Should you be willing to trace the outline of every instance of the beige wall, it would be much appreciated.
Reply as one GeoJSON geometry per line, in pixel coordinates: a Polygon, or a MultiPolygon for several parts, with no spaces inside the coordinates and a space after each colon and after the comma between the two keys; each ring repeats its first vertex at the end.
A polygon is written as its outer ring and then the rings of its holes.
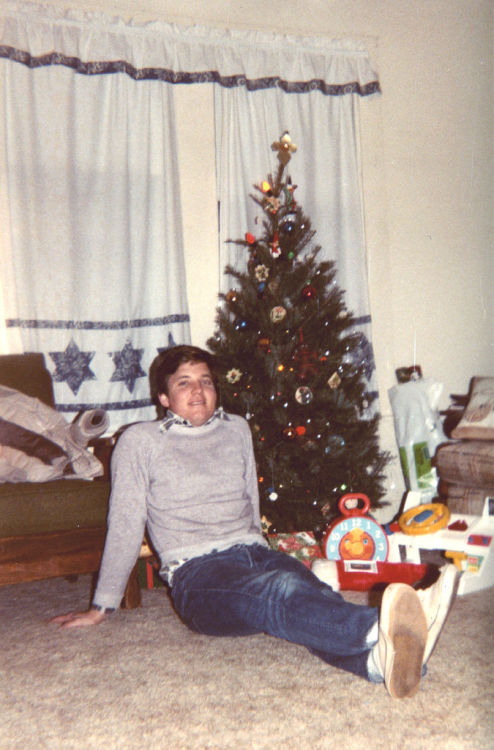
{"type": "MultiPolygon", "coordinates": [[[[158,18],[171,22],[275,31],[282,33],[347,37],[366,42],[382,85],[383,95],[361,101],[361,137],[370,294],[379,382],[382,395],[384,445],[391,447],[392,431],[387,389],[395,383],[394,368],[415,362],[422,364],[423,372],[444,384],[443,406],[452,392],[465,392],[472,374],[494,374],[493,149],[493,0],[225,0],[191,0],[183,6],[175,0],[115,0],[64,0],[63,5],[79,6],[142,21],[158,18]]],[[[194,344],[202,345],[213,330],[219,269],[217,247],[211,90],[197,86],[194,107],[190,109],[190,92],[177,87],[177,104],[180,121],[180,159],[182,165],[188,283],[194,344]]]]}

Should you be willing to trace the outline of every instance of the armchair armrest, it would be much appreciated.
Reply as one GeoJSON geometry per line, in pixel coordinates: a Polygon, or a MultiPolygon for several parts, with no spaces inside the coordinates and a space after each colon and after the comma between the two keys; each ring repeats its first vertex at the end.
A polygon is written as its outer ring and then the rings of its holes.
{"type": "Polygon", "coordinates": [[[92,449],[94,454],[102,463],[104,472],[101,476],[96,478],[95,481],[110,481],[110,473],[111,457],[113,450],[118,438],[118,434],[113,436],[95,438],[88,443],[88,447],[92,449]]]}

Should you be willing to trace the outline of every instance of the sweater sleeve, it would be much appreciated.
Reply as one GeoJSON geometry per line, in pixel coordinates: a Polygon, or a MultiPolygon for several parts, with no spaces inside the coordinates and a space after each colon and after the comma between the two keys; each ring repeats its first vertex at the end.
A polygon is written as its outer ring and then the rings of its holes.
{"type": "Polygon", "coordinates": [[[251,504],[253,512],[253,519],[258,530],[262,533],[260,513],[260,507],[257,472],[251,432],[247,422],[244,421],[245,450],[246,454],[246,474],[245,478],[247,495],[251,504]]]}
{"type": "Polygon", "coordinates": [[[146,436],[136,425],[127,429],[120,438],[112,456],[112,488],[110,498],[107,534],[102,561],[93,603],[107,608],[118,608],[122,599],[128,579],[138,557],[144,534],[146,519],[146,501],[148,478],[147,466],[149,458],[149,450],[146,450],[146,436]]]}

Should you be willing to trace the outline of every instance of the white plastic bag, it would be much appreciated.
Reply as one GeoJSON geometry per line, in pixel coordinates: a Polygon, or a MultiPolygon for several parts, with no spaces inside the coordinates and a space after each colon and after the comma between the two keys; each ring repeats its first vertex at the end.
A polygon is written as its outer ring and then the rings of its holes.
{"type": "Polygon", "coordinates": [[[424,491],[435,490],[437,486],[437,473],[431,462],[438,445],[446,440],[439,417],[438,406],[443,386],[431,378],[424,378],[397,385],[388,390],[388,394],[393,413],[395,432],[403,472],[407,489],[424,491]]]}

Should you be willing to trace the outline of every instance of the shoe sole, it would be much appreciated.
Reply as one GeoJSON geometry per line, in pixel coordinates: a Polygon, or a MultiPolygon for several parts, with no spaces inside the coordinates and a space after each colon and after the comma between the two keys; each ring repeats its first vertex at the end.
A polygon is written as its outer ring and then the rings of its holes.
{"type": "Polygon", "coordinates": [[[381,620],[388,625],[382,628],[382,633],[386,643],[386,659],[384,673],[385,684],[389,693],[393,698],[400,699],[413,696],[418,690],[422,673],[422,668],[427,638],[427,624],[424,612],[417,594],[411,587],[403,584],[391,584],[385,589],[381,610],[381,620]]]}

